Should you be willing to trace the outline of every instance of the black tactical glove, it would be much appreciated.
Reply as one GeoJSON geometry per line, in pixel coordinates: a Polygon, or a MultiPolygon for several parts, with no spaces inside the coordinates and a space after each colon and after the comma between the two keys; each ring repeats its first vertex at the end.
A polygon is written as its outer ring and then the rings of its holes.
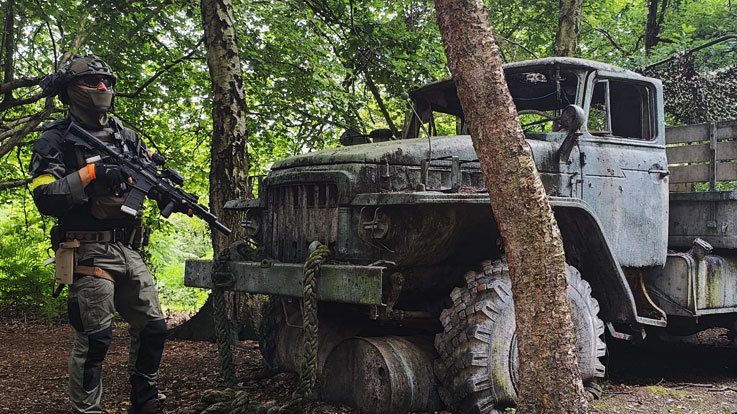
{"type": "MultiPolygon", "coordinates": [[[[155,189],[153,189],[149,192],[148,197],[156,201],[160,211],[164,212],[166,208],[171,201],[171,200],[164,196],[155,189]]],[[[183,213],[192,216],[193,214],[192,210],[188,206],[183,199],[181,202],[173,202],[173,208],[170,213],[183,213]]]]}
{"type": "Polygon", "coordinates": [[[174,205],[173,212],[187,214],[188,216],[192,216],[193,214],[191,207],[190,209],[188,203],[187,205],[183,199],[181,202],[174,202],[174,205]]]}
{"type": "Polygon", "coordinates": [[[130,177],[122,171],[119,166],[100,163],[95,163],[94,166],[95,179],[97,180],[107,187],[113,187],[127,181],[130,177]]]}

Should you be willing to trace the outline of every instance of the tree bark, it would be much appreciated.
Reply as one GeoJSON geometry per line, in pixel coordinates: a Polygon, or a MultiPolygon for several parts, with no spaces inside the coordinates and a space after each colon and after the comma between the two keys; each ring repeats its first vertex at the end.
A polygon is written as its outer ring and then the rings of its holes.
{"type": "Polygon", "coordinates": [[[554,52],[555,56],[575,56],[580,32],[580,20],[581,16],[582,0],[559,0],[559,16],[558,27],[554,44],[554,52]]]}
{"type": "MultiPolygon", "coordinates": [[[[229,200],[247,198],[250,193],[248,182],[249,161],[247,151],[246,109],[242,75],[234,26],[232,2],[228,0],[202,0],[201,9],[208,66],[212,88],[212,109],[213,131],[211,146],[211,168],[209,178],[211,211],[227,226],[233,230],[229,237],[217,231],[212,230],[212,245],[215,256],[237,239],[240,217],[236,212],[223,209],[225,202],[229,200]]],[[[242,312],[241,305],[245,303],[255,303],[244,293],[226,293],[226,304],[231,314],[251,316],[252,312],[242,312]]],[[[203,317],[190,319],[193,328],[186,327],[179,330],[183,332],[199,327],[207,331],[212,323],[213,306],[203,306],[200,312],[204,313],[203,317]]],[[[245,325],[254,326],[253,320],[246,320],[245,325]]]]}
{"type": "Polygon", "coordinates": [[[650,50],[659,43],[659,39],[660,27],[663,22],[667,5],[667,0],[662,0],[662,4],[659,11],[659,0],[648,0],[648,12],[646,20],[645,41],[644,43],[646,54],[649,54],[650,50]]]}
{"type": "MultiPolygon", "coordinates": [[[[226,225],[235,230],[238,226],[239,217],[237,213],[222,208],[227,200],[238,198],[245,198],[249,191],[247,187],[249,164],[247,151],[246,110],[242,76],[238,51],[233,23],[232,4],[231,0],[202,0],[201,6],[208,66],[211,80],[213,97],[212,106],[213,132],[211,150],[210,193],[210,205],[212,210],[226,225]]],[[[213,230],[212,234],[213,248],[216,253],[237,238],[235,231],[229,237],[213,230]]]]}
{"type": "Polygon", "coordinates": [[[518,413],[587,413],[587,403],[576,361],[575,339],[566,291],[565,256],[560,233],[519,121],[517,111],[506,84],[499,54],[482,0],[435,0],[437,17],[451,73],[455,82],[489,194],[493,212],[503,238],[511,275],[513,297],[515,301],[519,363],[518,413]]]}

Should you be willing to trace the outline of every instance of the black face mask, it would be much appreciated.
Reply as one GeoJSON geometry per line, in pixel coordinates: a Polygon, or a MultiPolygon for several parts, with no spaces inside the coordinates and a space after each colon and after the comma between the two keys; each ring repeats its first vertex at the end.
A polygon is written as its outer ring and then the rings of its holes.
{"type": "Polygon", "coordinates": [[[104,127],[107,123],[107,112],[111,107],[113,95],[112,90],[84,89],[76,85],[72,85],[67,88],[67,93],[69,98],[70,112],[81,121],[89,127],[100,128],[104,127]]]}

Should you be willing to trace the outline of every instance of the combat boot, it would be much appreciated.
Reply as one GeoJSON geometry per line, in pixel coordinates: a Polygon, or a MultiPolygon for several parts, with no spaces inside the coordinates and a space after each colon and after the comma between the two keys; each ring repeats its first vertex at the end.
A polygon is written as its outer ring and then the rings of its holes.
{"type": "Polygon", "coordinates": [[[163,405],[162,400],[155,398],[145,402],[144,404],[137,409],[130,407],[128,411],[129,414],[164,414],[163,405]]]}

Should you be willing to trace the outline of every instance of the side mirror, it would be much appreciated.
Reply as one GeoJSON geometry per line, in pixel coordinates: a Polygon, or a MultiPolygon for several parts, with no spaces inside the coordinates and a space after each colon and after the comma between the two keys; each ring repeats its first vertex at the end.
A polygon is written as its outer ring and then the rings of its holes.
{"type": "Polygon", "coordinates": [[[586,115],[584,111],[580,106],[572,104],[563,109],[559,119],[560,124],[563,128],[569,132],[573,132],[578,131],[581,126],[585,123],[586,119],[586,115]]]}
{"type": "Polygon", "coordinates": [[[369,133],[369,137],[372,138],[372,142],[382,142],[387,141],[393,139],[393,132],[389,129],[384,128],[378,129],[373,130],[369,133]]]}

